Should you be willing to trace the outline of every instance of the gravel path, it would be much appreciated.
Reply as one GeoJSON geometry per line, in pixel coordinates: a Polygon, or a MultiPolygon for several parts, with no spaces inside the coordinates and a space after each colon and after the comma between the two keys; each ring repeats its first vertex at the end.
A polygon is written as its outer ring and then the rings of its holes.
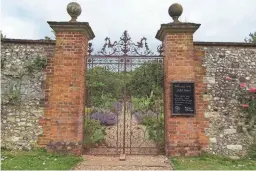
{"type": "Polygon", "coordinates": [[[123,140],[125,137],[125,148],[126,154],[158,154],[158,149],[154,141],[150,140],[149,141],[147,130],[146,132],[146,127],[143,125],[139,125],[137,121],[128,109],[125,116],[123,110],[122,111],[118,117],[118,124],[117,124],[113,126],[108,126],[106,129],[107,136],[106,134],[105,138],[105,142],[96,148],[93,148],[89,150],[86,154],[119,154],[122,152],[123,148],[123,140]],[[125,124],[124,122],[125,119],[125,124]]]}
{"type": "Polygon", "coordinates": [[[85,159],[71,170],[172,170],[172,166],[171,166],[169,161],[166,157],[162,155],[154,156],[148,156],[140,155],[134,156],[136,155],[130,155],[126,156],[126,160],[124,161],[120,161],[119,158],[120,157],[103,156],[99,156],[85,155],[82,157],[85,159]]]}

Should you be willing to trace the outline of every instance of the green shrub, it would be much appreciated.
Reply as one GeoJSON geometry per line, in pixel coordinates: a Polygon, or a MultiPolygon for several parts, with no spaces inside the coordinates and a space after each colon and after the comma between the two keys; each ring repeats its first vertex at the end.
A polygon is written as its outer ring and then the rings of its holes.
{"type": "Polygon", "coordinates": [[[150,98],[144,98],[146,97],[138,98],[134,97],[130,100],[132,101],[134,111],[145,111],[149,109],[150,107],[150,98]]]}
{"type": "Polygon", "coordinates": [[[155,96],[152,91],[151,94],[149,97],[142,97],[140,98],[132,97],[131,101],[133,106],[133,112],[137,111],[141,111],[146,112],[150,110],[156,112],[163,112],[163,102],[162,98],[155,96]]]}
{"type": "Polygon", "coordinates": [[[150,97],[152,92],[153,92],[154,95],[158,97],[162,97],[163,87],[163,69],[162,64],[157,62],[158,61],[150,61],[152,62],[147,62],[142,65],[134,70],[131,74],[132,74],[131,77],[127,83],[127,90],[128,94],[133,95],[140,98],[143,97],[150,97]]]}
{"type": "MultiPolygon", "coordinates": [[[[122,73],[114,72],[111,71],[102,67],[95,67],[92,69],[87,70],[86,81],[86,89],[91,92],[91,96],[96,97],[98,97],[96,99],[92,99],[92,105],[100,100],[100,98],[105,97],[118,99],[122,96],[123,80],[123,75],[122,73]]],[[[89,103],[88,100],[87,103],[89,103]]]]}
{"type": "Polygon", "coordinates": [[[112,95],[108,94],[105,94],[107,95],[98,96],[94,96],[90,97],[92,98],[92,103],[94,107],[101,109],[111,109],[111,108],[113,104],[114,103],[118,100],[117,99],[110,96],[112,95]]]}
{"type": "Polygon", "coordinates": [[[150,139],[155,141],[161,150],[164,150],[164,142],[165,138],[164,137],[164,115],[162,114],[158,117],[152,117],[154,116],[145,117],[142,122],[142,124],[146,126],[148,132],[149,138],[150,139]]]}
{"type": "Polygon", "coordinates": [[[156,123],[157,117],[155,116],[145,116],[142,120],[141,124],[146,126],[150,127],[151,124],[151,126],[156,123]]]}
{"type": "Polygon", "coordinates": [[[47,58],[45,57],[38,57],[40,56],[37,57],[34,59],[30,61],[29,61],[25,64],[25,68],[28,74],[32,74],[36,72],[40,71],[47,66],[47,58]]]}
{"type": "Polygon", "coordinates": [[[85,146],[89,148],[90,147],[94,146],[94,145],[99,143],[103,141],[104,139],[105,134],[106,136],[105,127],[101,125],[99,121],[92,119],[87,118],[85,119],[84,136],[84,142],[85,146]]]}

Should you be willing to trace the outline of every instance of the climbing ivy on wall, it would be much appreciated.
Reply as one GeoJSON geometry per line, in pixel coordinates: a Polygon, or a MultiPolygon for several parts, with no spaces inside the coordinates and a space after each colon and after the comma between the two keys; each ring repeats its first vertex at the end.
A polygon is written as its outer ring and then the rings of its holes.
{"type": "Polygon", "coordinates": [[[36,58],[32,60],[27,62],[25,65],[25,70],[26,68],[25,73],[26,73],[30,75],[37,72],[42,71],[42,69],[44,69],[46,67],[47,63],[47,58],[43,57],[36,57],[36,58]]]}

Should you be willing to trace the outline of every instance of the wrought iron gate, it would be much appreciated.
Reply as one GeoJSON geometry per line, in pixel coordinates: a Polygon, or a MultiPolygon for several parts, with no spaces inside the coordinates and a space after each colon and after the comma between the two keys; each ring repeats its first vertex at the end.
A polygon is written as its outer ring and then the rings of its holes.
{"type": "Polygon", "coordinates": [[[161,135],[160,139],[164,137],[164,129],[162,129],[160,133],[152,127],[156,126],[163,125],[163,106],[162,89],[163,79],[162,56],[163,48],[160,44],[157,49],[159,55],[155,55],[149,48],[145,36],[136,44],[132,42],[130,37],[125,30],[119,41],[111,42],[110,38],[105,38],[105,43],[102,49],[97,53],[92,55],[93,51],[92,44],[89,43],[87,66],[86,99],[85,110],[86,114],[85,125],[85,153],[94,154],[118,154],[122,153],[129,154],[158,154],[163,146],[154,136],[161,135]],[[151,79],[150,83],[143,83],[143,78],[149,77],[151,79]]]}

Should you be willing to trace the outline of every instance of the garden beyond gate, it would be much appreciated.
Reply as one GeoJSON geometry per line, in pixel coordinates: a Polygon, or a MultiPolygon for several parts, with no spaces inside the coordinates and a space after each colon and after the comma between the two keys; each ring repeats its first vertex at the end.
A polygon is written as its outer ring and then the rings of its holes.
{"type": "Polygon", "coordinates": [[[87,61],[86,90],[84,147],[86,154],[153,154],[158,154],[164,151],[164,125],[163,102],[163,60],[162,56],[163,48],[161,44],[157,49],[157,54],[149,49],[145,36],[138,43],[133,43],[127,31],[124,32],[119,41],[111,42],[110,38],[105,38],[105,43],[102,49],[94,55],[92,45],[90,42],[88,51],[89,55],[87,61]]]}

